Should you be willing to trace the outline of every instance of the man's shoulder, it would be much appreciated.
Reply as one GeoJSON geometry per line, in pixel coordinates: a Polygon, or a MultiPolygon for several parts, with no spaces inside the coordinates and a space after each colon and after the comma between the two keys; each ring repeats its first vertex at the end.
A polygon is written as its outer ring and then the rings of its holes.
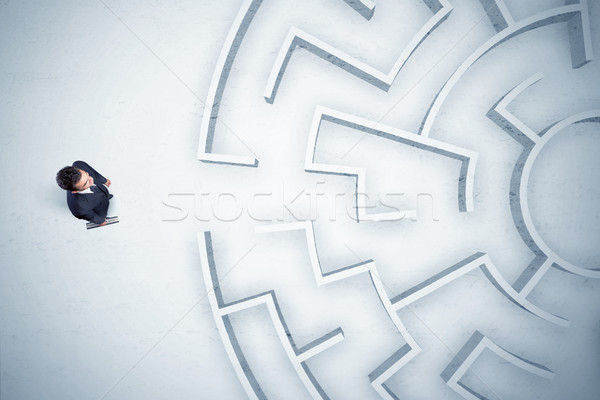
{"type": "Polygon", "coordinates": [[[85,162],[80,160],[76,160],[78,161],[73,162],[72,166],[86,171],[87,172],[89,172],[90,166],[85,162]]]}
{"type": "Polygon", "coordinates": [[[85,205],[87,203],[87,199],[84,194],[74,193],[70,192],[72,191],[67,191],[67,203],[69,208],[73,213],[77,213],[82,211],[86,208],[85,205]]]}
{"type": "Polygon", "coordinates": [[[106,182],[106,178],[105,178],[98,172],[86,162],[81,160],[79,160],[74,162],[72,166],[76,168],[78,168],[90,174],[94,179],[97,183],[102,183],[106,182]]]}

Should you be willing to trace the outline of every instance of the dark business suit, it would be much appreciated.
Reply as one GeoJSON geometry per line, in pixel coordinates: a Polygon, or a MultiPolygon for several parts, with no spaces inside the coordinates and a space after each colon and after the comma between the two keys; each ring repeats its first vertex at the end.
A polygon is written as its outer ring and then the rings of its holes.
{"type": "Polygon", "coordinates": [[[67,201],[69,209],[75,217],[99,224],[104,223],[107,214],[109,203],[109,190],[103,185],[108,180],[100,174],[85,162],[81,161],[75,161],[72,166],[87,172],[93,178],[95,186],[90,187],[93,193],[73,193],[67,190],[67,201]]]}

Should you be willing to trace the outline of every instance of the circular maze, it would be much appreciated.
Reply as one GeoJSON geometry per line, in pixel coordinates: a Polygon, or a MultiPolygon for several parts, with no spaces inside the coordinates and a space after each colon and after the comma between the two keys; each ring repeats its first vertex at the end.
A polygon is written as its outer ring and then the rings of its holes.
{"type": "Polygon", "coordinates": [[[599,37],[600,3],[583,0],[521,2],[505,0],[456,1],[414,0],[404,2],[355,0],[284,2],[245,0],[241,6],[218,58],[204,109],[198,156],[213,178],[211,191],[246,200],[246,213],[218,217],[198,238],[201,266],[219,336],[246,395],[252,399],[411,399],[451,398],[593,399],[598,392],[600,269],[598,262],[598,158],[593,157],[600,119],[599,78],[592,51],[599,37]],[[566,196],[574,205],[539,196],[539,192],[566,196]]]}

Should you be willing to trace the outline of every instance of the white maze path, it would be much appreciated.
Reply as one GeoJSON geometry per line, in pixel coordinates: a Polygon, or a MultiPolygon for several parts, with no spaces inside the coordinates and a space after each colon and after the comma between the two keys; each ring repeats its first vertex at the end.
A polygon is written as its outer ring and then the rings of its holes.
{"type": "MultiPolygon", "coordinates": [[[[300,185],[315,186],[319,180],[347,181],[357,194],[399,190],[397,178],[415,195],[424,187],[431,195],[434,223],[407,226],[420,216],[414,200],[393,211],[368,211],[365,197],[356,197],[354,218],[264,224],[253,222],[262,242],[273,245],[273,250],[246,259],[240,267],[225,273],[219,269],[220,255],[237,245],[222,238],[215,247],[211,231],[199,235],[201,263],[217,327],[234,369],[249,398],[461,398],[500,398],[502,393],[548,397],[549,380],[564,382],[543,360],[554,361],[576,353],[567,349],[556,357],[550,356],[570,328],[569,315],[558,315],[549,304],[538,304],[528,298],[554,269],[575,274],[574,286],[598,277],[599,272],[565,260],[546,245],[532,223],[527,204],[527,181],[534,159],[553,135],[574,124],[599,122],[597,103],[572,115],[556,115],[548,127],[537,131],[510,111],[511,103],[548,73],[553,84],[559,79],[578,81],[577,70],[594,59],[587,1],[571,1],[517,20],[503,0],[457,6],[445,1],[414,1],[407,5],[350,1],[337,3],[245,1],[225,42],[208,94],[199,144],[199,160],[234,168],[257,168],[260,183],[295,180],[301,170],[310,177],[299,180],[300,185]],[[407,114],[421,114],[422,122],[405,131],[382,122],[390,113],[393,120],[407,108],[403,95],[421,105],[407,114]],[[563,34],[562,47],[552,48],[546,64],[533,57],[516,58],[556,32],[563,34]],[[446,66],[446,75],[435,71],[446,55],[462,51],[462,45],[475,47],[462,61],[446,66]],[[436,328],[421,315],[436,305],[443,305],[445,327],[436,328]],[[488,353],[487,362],[504,368],[492,377],[472,367],[488,353]],[[478,43],[463,33],[478,32],[481,24],[491,27],[478,43]],[[355,258],[328,259],[323,253],[339,254],[344,245],[355,258]],[[395,82],[404,82],[402,93],[393,92],[395,82]],[[521,36],[527,38],[513,48],[506,46],[521,36]],[[433,83],[419,88],[419,82],[426,82],[430,70],[433,83]],[[404,83],[417,81],[415,92],[404,83]],[[457,37],[450,45],[442,39],[457,37]]],[[[591,394],[594,382],[574,389],[570,393],[591,394]]],[[[577,298],[569,293],[558,293],[558,302],[577,298]]]]}

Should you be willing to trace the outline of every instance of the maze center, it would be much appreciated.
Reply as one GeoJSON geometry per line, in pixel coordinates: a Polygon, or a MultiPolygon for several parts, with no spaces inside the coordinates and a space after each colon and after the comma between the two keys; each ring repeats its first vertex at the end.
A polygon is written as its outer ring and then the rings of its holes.
{"type": "Polygon", "coordinates": [[[600,237],[600,221],[599,216],[600,181],[598,177],[600,162],[596,151],[600,146],[600,124],[590,122],[572,125],[563,130],[550,139],[542,149],[534,162],[529,181],[529,206],[535,228],[547,245],[557,254],[571,263],[590,269],[597,269],[600,258],[600,248],[596,239],[600,237]]]}

